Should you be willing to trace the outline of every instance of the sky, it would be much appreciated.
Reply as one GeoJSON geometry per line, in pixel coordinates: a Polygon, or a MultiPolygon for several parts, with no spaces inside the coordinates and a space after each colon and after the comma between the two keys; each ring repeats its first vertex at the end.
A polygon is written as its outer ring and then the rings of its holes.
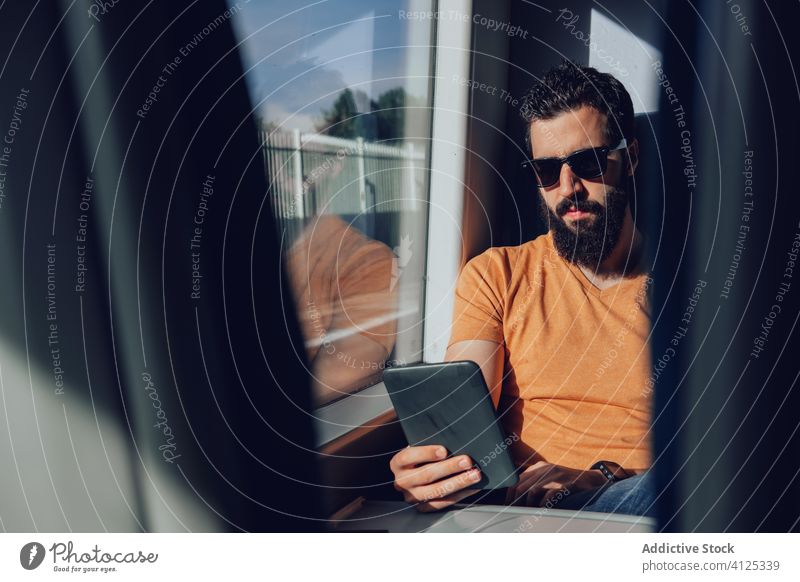
{"type": "MultiPolygon", "coordinates": [[[[234,29],[242,45],[242,55],[253,105],[264,119],[283,124],[286,129],[311,130],[345,87],[361,90],[374,99],[387,89],[402,86],[412,95],[424,97],[427,92],[430,57],[430,21],[402,19],[400,10],[408,10],[409,2],[393,0],[303,0],[296,2],[285,0],[253,0],[246,4],[239,2],[241,8],[233,18],[234,29]]],[[[414,8],[431,3],[413,0],[414,8]]]]}

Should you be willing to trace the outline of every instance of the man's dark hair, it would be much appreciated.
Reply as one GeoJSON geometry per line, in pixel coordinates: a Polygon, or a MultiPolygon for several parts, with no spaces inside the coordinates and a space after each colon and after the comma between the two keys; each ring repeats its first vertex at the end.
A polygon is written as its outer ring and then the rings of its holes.
{"type": "Polygon", "coordinates": [[[634,114],[632,102],[629,94],[620,81],[610,74],[600,72],[594,68],[581,65],[566,59],[560,64],[548,70],[540,80],[525,95],[519,112],[526,123],[525,140],[528,155],[531,151],[530,126],[533,121],[551,119],[563,113],[585,106],[589,106],[606,115],[607,119],[605,133],[609,145],[615,145],[624,137],[630,142],[634,134],[634,114]]]}

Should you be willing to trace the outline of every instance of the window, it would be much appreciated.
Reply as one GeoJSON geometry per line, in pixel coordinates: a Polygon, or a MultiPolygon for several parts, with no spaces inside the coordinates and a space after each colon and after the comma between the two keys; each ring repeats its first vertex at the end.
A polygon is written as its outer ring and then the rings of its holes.
{"type": "Polygon", "coordinates": [[[310,2],[302,6],[271,0],[255,0],[237,4],[233,25],[241,43],[245,69],[269,182],[268,197],[280,230],[286,272],[304,337],[316,407],[336,408],[331,404],[359,399],[358,406],[366,410],[376,405],[368,388],[379,383],[385,366],[421,361],[428,205],[428,167],[430,154],[433,44],[434,20],[407,16],[433,10],[433,2],[403,2],[380,0],[310,2]]]}

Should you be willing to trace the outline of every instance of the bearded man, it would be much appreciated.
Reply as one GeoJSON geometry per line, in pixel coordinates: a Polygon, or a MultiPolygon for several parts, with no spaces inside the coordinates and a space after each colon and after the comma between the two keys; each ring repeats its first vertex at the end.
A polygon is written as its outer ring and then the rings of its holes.
{"type": "MultiPolygon", "coordinates": [[[[472,360],[479,364],[507,434],[517,437],[510,449],[521,476],[518,484],[504,493],[506,503],[646,515],[653,514],[654,496],[650,475],[651,391],[644,389],[651,370],[647,340],[650,328],[649,291],[652,281],[644,265],[644,237],[636,228],[630,205],[634,172],[638,164],[639,146],[634,134],[634,111],[629,93],[614,76],[566,61],[546,73],[526,94],[521,111],[527,128],[526,145],[531,157],[527,163],[550,232],[520,246],[490,248],[466,263],[458,280],[452,330],[445,361],[472,360]]],[[[449,458],[443,445],[404,448],[390,460],[397,490],[421,511],[441,510],[478,492],[471,487],[480,479],[479,468],[465,455],[449,458]]]]}

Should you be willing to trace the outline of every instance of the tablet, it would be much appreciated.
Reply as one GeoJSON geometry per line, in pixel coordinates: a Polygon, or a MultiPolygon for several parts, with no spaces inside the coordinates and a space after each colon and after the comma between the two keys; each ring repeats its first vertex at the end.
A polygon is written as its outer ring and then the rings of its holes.
{"type": "Polygon", "coordinates": [[[517,472],[510,454],[510,447],[516,439],[506,436],[498,420],[490,395],[479,366],[472,360],[430,364],[420,364],[389,368],[384,371],[384,382],[406,437],[410,445],[443,445],[451,456],[465,454],[470,456],[481,471],[481,480],[475,485],[482,489],[495,489],[512,486],[517,483],[517,472]]]}

